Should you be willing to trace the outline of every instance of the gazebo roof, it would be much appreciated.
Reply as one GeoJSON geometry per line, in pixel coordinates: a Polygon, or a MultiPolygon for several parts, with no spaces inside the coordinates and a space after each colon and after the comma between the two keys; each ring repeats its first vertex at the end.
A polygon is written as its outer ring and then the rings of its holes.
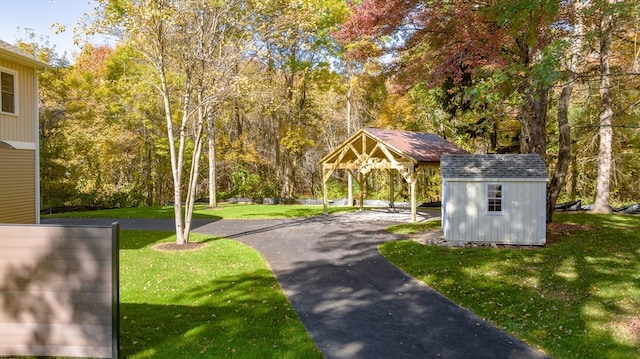
{"type": "Polygon", "coordinates": [[[392,168],[397,168],[396,163],[403,163],[416,165],[425,164],[438,164],[442,154],[466,154],[467,152],[454,144],[434,134],[395,130],[387,130],[371,128],[363,128],[346,140],[333,151],[321,159],[320,164],[332,164],[334,168],[358,169],[366,162],[388,162],[392,168]]]}
{"type": "Polygon", "coordinates": [[[389,130],[370,128],[365,128],[364,131],[372,135],[388,145],[398,150],[419,163],[428,162],[439,162],[442,154],[465,154],[469,153],[456,145],[432,133],[425,133],[396,130],[389,130]]]}

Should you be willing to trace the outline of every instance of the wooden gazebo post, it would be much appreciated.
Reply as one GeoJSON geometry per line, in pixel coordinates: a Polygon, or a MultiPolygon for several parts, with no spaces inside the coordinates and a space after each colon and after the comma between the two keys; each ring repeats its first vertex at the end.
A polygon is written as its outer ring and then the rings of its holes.
{"type": "Polygon", "coordinates": [[[409,177],[410,192],[411,200],[411,222],[416,222],[417,220],[417,197],[416,192],[417,176],[415,176],[415,172],[410,176],[409,177]]]}
{"type": "Polygon", "coordinates": [[[328,193],[327,180],[324,179],[327,175],[327,170],[323,167],[323,213],[328,216],[328,193]]]}
{"type": "Polygon", "coordinates": [[[390,185],[389,183],[389,204],[390,208],[395,208],[395,195],[396,197],[395,188],[395,173],[393,169],[388,169],[390,185]]]}

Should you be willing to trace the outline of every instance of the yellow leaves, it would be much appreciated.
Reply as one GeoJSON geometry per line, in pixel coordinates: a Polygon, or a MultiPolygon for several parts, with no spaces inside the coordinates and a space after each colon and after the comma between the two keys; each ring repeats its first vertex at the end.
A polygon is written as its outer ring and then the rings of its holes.
{"type": "Polygon", "coordinates": [[[382,128],[401,128],[404,123],[411,122],[413,111],[415,107],[408,98],[407,96],[391,94],[384,103],[378,115],[378,121],[376,126],[382,128]]]}
{"type": "Polygon", "coordinates": [[[226,161],[237,163],[251,163],[260,164],[264,163],[264,160],[256,148],[256,143],[248,140],[248,133],[243,133],[239,138],[232,140],[224,137],[219,143],[219,145],[224,151],[219,152],[223,154],[225,162],[226,161]]]}
{"type": "Polygon", "coordinates": [[[306,133],[306,128],[299,126],[301,127],[293,128],[289,129],[286,133],[284,133],[280,141],[281,145],[291,152],[294,153],[303,153],[306,149],[315,145],[315,143],[306,133]]]}

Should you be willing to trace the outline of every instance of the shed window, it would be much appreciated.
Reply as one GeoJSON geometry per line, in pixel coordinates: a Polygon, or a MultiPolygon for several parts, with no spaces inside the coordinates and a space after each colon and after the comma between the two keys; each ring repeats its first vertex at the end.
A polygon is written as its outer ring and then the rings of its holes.
{"type": "Polygon", "coordinates": [[[15,74],[4,71],[0,71],[0,91],[1,95],[0,99],[1,105],[1,112],[5,113],[16,114],[16,107],[15,78],[16,78],[15,74]]]}
{"type": "Polygon", "coordinates": [[[503,213],[503,184],[487,184],[487,211],[490,213],[503,213]]]}

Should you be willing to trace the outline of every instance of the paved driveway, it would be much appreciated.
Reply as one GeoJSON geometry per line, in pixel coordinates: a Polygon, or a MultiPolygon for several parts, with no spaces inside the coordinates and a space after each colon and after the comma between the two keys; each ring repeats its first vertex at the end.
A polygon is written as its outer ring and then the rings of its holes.
{"type": "MultiPolygon", "coordinates": [[[[408,213],[394,214],[369,211],[365,213],[353,213],[293,220],[263,221],[220,221],[199,227],[195,231],[229,237],[247,244],[262,253],[310,334],[326,358],[540,358],[545,356],[458,306],[427,286],[405,274],[379,254],[378,245],[401,237],[384,231],[388,225],[409,221],[408,213]]],[[[423,219],[429,214],[421,213],[423,219]]]]}
{"type": "MultiPolygon", "coordinates": [[[[408,213],[389,213],[385,211],[368,211],[302,219],[280,220],[243,220],[199,221],[193,224],[196,232],[228,237],[253,247],[263,255],[311,336],[326,358],[541,358],[545,356],[458,306],[429,287],[403,273],[378,253],[378,245],[401,238],[384,230],[387,226],[408,221],[408,213]]],[[[172,221],[152,220],[120,220],[123,229],[154,229],[173,230],[172,221]]],[[[46,223],[87,224],[86,220],[75,222],[71,220],[47,220],[46,223]]],[[[113,220],[104,219],[99,221],[91,220],[93,224],[110,224],[113,220]]],[[[419,213],[421,221],[438,214],[419,213]]]]}

